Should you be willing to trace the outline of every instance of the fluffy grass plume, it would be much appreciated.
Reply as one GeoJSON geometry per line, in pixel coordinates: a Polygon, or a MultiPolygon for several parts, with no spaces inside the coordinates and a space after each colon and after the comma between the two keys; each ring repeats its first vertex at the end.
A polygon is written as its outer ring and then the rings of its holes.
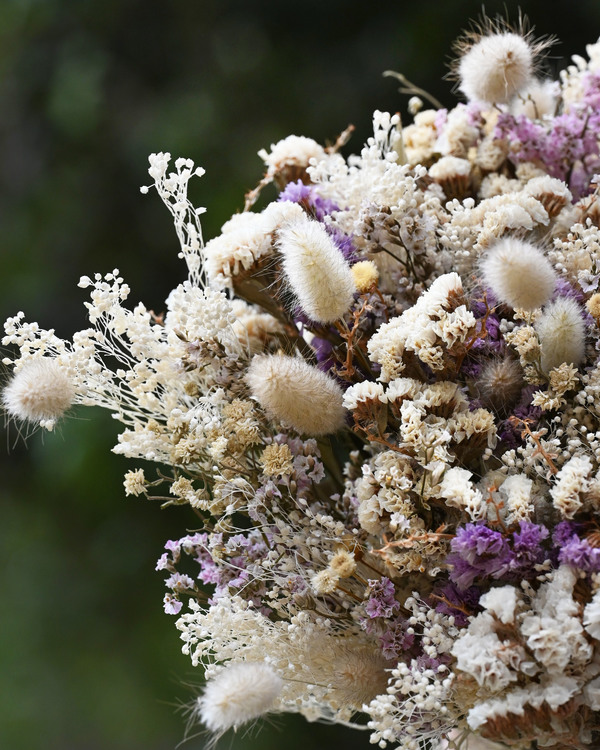
{"type": "Polygon", "coordinates": [[[261,663],[245,662],[230,665],[226,667],[207,683],[203,693],[197,700],[197,711],[202,722],[212,732],[221,734],[231,728],[237,728],[268,712],[281,690],[283,682],[268,664],[261,663]]]}
{"type": "Polygon", "coordinates": [[[55,359],[48,357],[39,357],[28,361],[15,373],[2,393],[2,402],[8,415],[18,420],[38,424],[43,423],[48,428],[67,411],[72,404],[75,394],[74,388],[67,374],[55,359]]]}
{"type": "Polygon", "coordinates": [[[550,263],[542,251],[531,243],[511,237],[507,237],[495,243],[483,259],[481,264],[484,280],[499,300],[515,308],[533,310],[542,306],[550,299],[556,284],[556,275],[550,263]]]}
{"type": "Polygon", "coordinates": [[[334,433],[344,425],[345,411],[342,405],[342,391],[335,381],[319,370],[300,358],[279,355],[258,355],[253,358],[246,379],[252,394],[271,417],[281,422],[290,424],[299,433],[315,436],[334,433]]]}
{"type": "Polygon", "coordinates": [[[279,233],[278,247],[283,257],[283,269],[289,284],[303,311],[313,320],[320,323],[331,323],[341,318],[351,306],[356,287],[349,265],[323,226],[319,223],[304,217],[281,229],[279,233]]]}
{"type": "Polygon", "coordinates": [[[575,301],[569,298],[559,298],[546,307],[542,315],[536,323],[536,328],[540,342],[542,355],[541,360],[542,369],[547,372],[563,363],[571,363],[577,366],[582,362],[585,354],[585,324],[580,307],[575,301]]]}

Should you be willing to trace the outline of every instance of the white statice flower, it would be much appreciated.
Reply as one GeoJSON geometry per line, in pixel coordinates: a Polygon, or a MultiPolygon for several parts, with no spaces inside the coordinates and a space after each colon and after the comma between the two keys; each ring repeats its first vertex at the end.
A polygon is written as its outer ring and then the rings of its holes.
{"type": "Polygon", "coordinates": [[[595,640],[600,641],[600,592],[596,592],[590,602],[585,606],[583,616],[583,622],[585,629],[595,640]]]}
{"type": "Polygon", "coordinates": [[[270,150],[261,149],[258,154],[265,164],[269,175],[275,174],[291,166],[305,168],[310,165],[312,161],[319,161],[326,155],[322,146],[312,139],[304,136],[291,135],[271,145],[270,150]]]}
{"type": "Polygon", "coordinates": [[[445,367],[447,350],[458,344],[463,344],[471,334],[475,325],[475,318],[462,303],[463,291],[461,279],[455,272],[437,278],[431,286],[419,299],[416,304],[400,316],[382,324],[369,341],[368,346],[369,354],[372,361],[381,365],[381,381],[388,382],[395,379],[403,372],[405,365],[403,358],[405,350],[412,352],[423,362],[434,370],[441,370],[445,367]]]}
{"type": "Polygon", "coordinates": [[[457,467],[452,467],[445,472],[443,479],[440,485],[440,496],[443,497],[447,505],[466,510],[470,518],[474,520],[481,518],[485,512],[485,506],[483,502],[483,498],[480,491],[474,487],[471,480],[472,474],[470,471],[457,467]]]}
{"type": "Polygon", "coordinates": [[[483,686],[492,693],[500,692],[518,679],[518,667],[526,657],[525,651],[520,647],[503,642],[495,632],[495,621],[491,614],[484,612],[477,616],[470,624],[467,632],[461,635],[453,645],[452,652],[457,661],[457,668],[473,677],[479,686],[483,686]]]}
{"type": "MultiPolygon", "coordinates": [[[[580,690],[576,679],[563,675],[544,680],[542,684],[513,689],[507,692],[502,697],[480,702],[468,712],[467,721],[470,728],[474,730],[478,729],[491,720],[502,718],[510,720],[513,716],[518,717],[523,716],[526,707],[536,710],[540,709],[546,704],[551,711],[555,711],[566,704],[580,690]]],[[[539,730],[534,734],[536,738],[547,742],[552,742],[553,734],[552,729],[545,737],[541,737],[539,730]]]]}
{"type": "Polygon", "coordinates": [[[592,654],[592,649],[585,637],[582,623],[579,616],[579,606],[572,596],[577,574],[568,566],[563,565],[555,571],[551,581],[542,585],[531,603],[531,611],[523,613],[520,626],[529,649],[548,672],[562,674],[569,663],[573,667],[582,667],[590,661],[592,654]]]}
{"type": "Polygon", "coordinates": [[[387,394],[385,396],[383,384],[366,381],[352,386],[345,391],[343,399],[343,405],[346,409],[351,410],[356,409],[359,403],[373,401],[385,403],[387,394]]]}
{"type": "Polygon", "coordinates": [[[509,624],[515,622],[517,607],[521,600],[519,593],[513,586],[502,586],[493,588],[481,597],[480,601],[480,605],[497,618],[504,624],[509,624]]]}
{"type": "Polygon", "coordinates": [[[505,479],[499,489],[501,496],[505,498],[506,508],[506,521],[511,525],[531,518],[535,509],[533,502],[533,480],[522,474],[512,474],[505,479]]]}
{"type": "Polygon", "coordinates": [[[591,460],[586,456],[573,456],[561,469],[557,475],[555,484],[550,490],[550,494],[554,506],[560,513],[563,518],[571,519],[583,504],[582,495],[588,490],[590,477],[593,468],[591,460]]]}
{"type": "Polygon", "coordinates": [[[128,471],[125,475],[124,481],[125,495],[131,495],[138,496],[142,494],[146,491],[146,480],[143,468],[133,471],[128,471]]]}
{"type": "Polygon", "coordinates": [[[421,384],[417,380],[410,378],[395,378],[388,383],[385,393],[385,400],[390,403],[399,402],[405,399],[413,400],[417,396],[421,389],[421,384]]]}
{"type": "Polygon", "coordinates": [[[523,192],[537,198],[542,204],[551,218],[555,217],[568,205],[572,202],[573,196],[567,185],[561,180],[544,174],[528,180],[523,188],[523,192]]]}
{"type": "Polygon", "coordinates": [[[429,170],[429,176],[439,184],[440,184],[448,197],[457,197],[464,196],[467,191],[471,169],[471,164],[468,160],[452,156],[444,156],[435,163],[429,170]]]}

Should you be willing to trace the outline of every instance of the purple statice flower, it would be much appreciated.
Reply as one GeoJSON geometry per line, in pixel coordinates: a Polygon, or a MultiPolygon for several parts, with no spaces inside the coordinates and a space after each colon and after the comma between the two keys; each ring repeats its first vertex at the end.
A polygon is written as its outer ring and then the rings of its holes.
{"type": "Polygon", "coordinates": [[[378,580],[368,580],[368,597],[365,607],[366,617],[361,619],[360,624],[367,633],[376,637],[380,644],[383,655],[386,659],[395,660],[412,647],[415,639],[414,632],[409,632],[408,620],[397,614],[400,604],[395,598],[395,587],[392,581],[385,576],[378,580]]]}
{"type": "MultiPolygon", "coordinates": [[[[483,369],[483,364],[481,361],[468,357],[463,362],[460,369],[461,374],[469,378],[475,379],[479,377],[483,369]]],[[[474,410],[483,406],[481,402],[475,399],[470,402],[469,406],[470,410],[474,410]],[[476,401],[476,405],[473,405],[476,401]]]]}
{"type": "Polygon", "coordinates": [[[183,605],[181,601],[169,593],[166,593],[163,599],[163,607],[166,614],[170,614],[175,615],[179,613],[183,605]]]}
{"type": "Polygon", "coordinates": [[[199,532],[166,544],[171,551],[172,559],[166,553],[158,560],[157,569],[166,570],[171,574],[164,583],[175,593],[185,590],[196,590],[195,581],[190,576],[177,572],[175,565],[183,551],[200,567],[196,577],[202,584],[215,586],[214,599],[232,591],[239,591],[247,585],[251,577],[249,569],[256,561],[263,559],[268,550],[264,537],[258,533],[236,534],[224,541],[223,534],[214,534],[210,537],[205,533],[199,532]],[[211,551],[215,546],[225,551],[225,555],[212,555],[211,551]]]}
{"type": "Polygon", "coordinates": [[[481,523],[475,524],[469,523],[464,527],[460,527],[451,543],[451,552],[446,561],[452,568],[449,576],[450,580],[463,590],[471,586],[477,578],[501,577],[509,568],[513,555],[506,540],[501,533],[490,528],[481,523]]]}
{"type": "Polygon", "coordinates": [[[532,404],[533,395],[539,387],[535,385],[529,385],[524,387],[521,393],[521,397],[519,402],[513,410],[513,415],[522,420],[526,420],[532,426],[538,422],[542,415],[542,410],[538,407],[532,404]]]}
{"type": "Polygon", "coordinates": [[[512,159],[518,163],[528,161],[541,161],[542,145],[546,136],[546,129],[540,124],[533,121],[524,115],[516,117],[508,113],[500,113],[497,120],[495,138],[508,141],[512,149],[512,159]]]}
{"type": "Polygon", "coordinates": [[[180,556],[182,540],[170,540],[165,543],[164,548],[170,552],[171,552],[172,562],[177,563],[180,556]]]}
{"type": "Polygon", "coordinates": [[[580,539],[577,535],[573,535],[565,545],[561,547],[558,556],[558,561],[563,564],[571,565],[587,573],[595,573],[600,571],[600,549],[590,545],[588,541],[584,539],[580,539]]]}
{"type": "Polygon", "coordinates": [[[510,572],[520,578],[534,577],[536,573],[534,566],[543,563],[549,556],[547,549],[543,546],[543,542],[549,537],[549,531],[545,526],[522,520],[518,531],[512,533],[512,548],[513,556],[510,567],[510,572]]]}
{"type": "Polygon", "coordinates": [[[328,233],[340,251],[347,262],[352,265],[359,260],[352,238],[344,233],[336,227],[326,224],[325,227],[328,233]]]}
{"type": "Polygon", "coordinates": [[[337,361],[333,354],[333,345],[327,340],[315,336],[311,342],[311,345],[315,352],[316,359],[318,368],[322,371],[326,373],[333,369],[337,362],[337,361]]]}
{"type": "Polygon", "coordinates": [[[326,215],[330,215],[334,212],[339,210],[339,206],[332,200],[321,196],[314,185],[306,185],[300,179],[296,182],[290,182],[278,196],[278,202],[285,201],[294,202],[305,205],[318,221],[323,221],[326,215]]]}
{"type": "MultiPolygon", "coordinates": [[[[600,130],[600,113],[593,105],[589,106],[584,99],[578,106],[543,123],[535,122],[524,115],[516,117],[508,113],[500,113],[496,128],[496,137],[507,140],[511,149],[511,160],[517,163],[529,161],[543,164],[550,175],[566,182],[576,200],[589,192],[590,182],[600,163],[600,153],[598,141],[600,130]]],[[[595,84],[590,89],[590,100],[595,100],[597,96],[595,84]]]]}
{"type": "Polygon", "coordinates": [[[295,182],[289,182],[280,194],[277,199],[278,202],[290,202],[299,203],[312,201],[314,190],[313,186],[303,183],[301,179],[299,179],[295,182]]]}
{"type": "MultiPolygon", "coordinates": [[[[491,290],[486,290],[487,307],[481,290],[470,300],[469,307],[476,319],[476,338],[470,347],[468,355],[464,360],[461,366],[461,373],[467,377],[475,379],[480,375],[485,363],[482,355],[497,354],[503,351],[505,344],[500,329],[500,317],[491,311],[488,315],[485,324],[486,330],[485,336],[481,336],[483,325],[483,320],[490,309],[497,303],[491,290]]],[[[478,405],[470,408],[480,408],[478,405]]]]}
{"type": "Polygon", "coordinates": [[[461,602],[465,596],[465,590],[479,578],[491,578],[512,581],[534,578],[538,572],[535,567],[551,558],[551,551],[545,542],[549,537],[549,531],[545,526],[527,521],[521,521],[518,530],[514,531],[510,537],[506,537],[499,531],[493,530],[481,523],[469,524],[457,530],[456,536],[451,543],[452,553],[447,557],[447,562],[452,568],[449,578],[458,587],[458,591],[443,591],[444,596],[452,603],[452,596],[461,596],[456,602],[461,602]]]}
{"type": "Polygon", "coordinates": [[[485,289],[485,299],[484,301],[483,291],[480,287],[476,292],[475,296],[469,301],[469,308],[475,317],[479,319],[484,317],[488,308],[495,308],[497,301],[492,289],[488,288],[485,289]],[[487,308],[486,305],[486,300],[487,302],[487,308]]]}
{"type": "Polygon", "coordinates": [[[577,289],[570,284],[565,278],[559,278],[556,285],[553,297],[553,301],[560,297],[564,297],[573,299],[580,303],[585,302],[585,296],[580,289],[577,289]]]}
{"type": "Polygon", "coordinates": [[[576,523],[569,521],[562,521],[556,525],[553,531],[552,538],[553,545],[556,547],[562,547],[570,540],[572,536],[577,534],[578,525],[576,523]]]}
{"type": "MultiPolygon", "coordinates": [[[[392,661],[397,661],[399,656],[407,652],[414,644],[415,640],[415,636],[414,632],[409,632],[408,621],[404,618],[398,617],[377,634],[383,656],[392,661]]],[[[365,629],[369,632],[368,628],[365,629]]]]}
{"type": "MultiPolygon", "coordinates": [[[[503,350],[505,345],[500,329],[500,319],[495,313],[490,313],[485,322],[485,335],[478,337],[471,346],[471,351],[484,351],[497,353],[503,350]]],[[[476,334],[481,333],[483,328],[483,316],[477,320],[476,327],[476,334]]]]}
{"type": "Polygon", "coordinates": [[[395,598],[395,587],[391,580],[384,576],[378,580],[368,580],[368,591],[369,597],[367,601],[365,609],[368,616],[370,619],[383,617],[387,618],[391,617],[400,606],[399,602],[395,598]]]}
{"type": "Polygon", "coordinates": [[[579,526],[573,522],[563,521],[556,526],[552,537],[558,562],[575,567],[587,573],[600,572],[600,549],[592,546],[586,539],[581,539],[578,532],[579,526]]]}
{"type": "Polygon", "coordinates": [[[168,569],[171,563],[168,553],[163,553],[159,559],[156,564],[155,569],[157,571],[168,569]]]}
{"type": "MultiPolygon", "coordinates": [[[[542,416],[542,410],[538,407],[532,404],[533,395],[540,386],[528,385],[521,390],[521,396],[519,401],[512,411],[512,415],[521,420],[526,420],[532,430],[542,416]]],[[[521,437],[522,429],[518,422],[514,422],[507,419],[499,422],[498,427],[498,435],[503,443],[511,449],[523,444],[523,438],[521,437]]]]}
{"type": "Polygon", "coordinates": [[[448,582],[442,587],[435,589],[431,597],[434,608],[439,613],[454,617],[455,623],[458,627],[466,627],[469,621],[466,612],[475,614],[479,609],[479,600],[482,592],[476,586],[471,586],[462,590],[457,587],[454,583],[448,582]]]}

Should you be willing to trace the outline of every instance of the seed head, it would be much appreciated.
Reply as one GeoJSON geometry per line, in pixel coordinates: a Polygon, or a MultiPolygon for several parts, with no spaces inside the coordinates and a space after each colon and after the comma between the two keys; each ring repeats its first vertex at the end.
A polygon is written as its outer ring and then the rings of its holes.
{"type": "Polygon", "coordinates": [[[519,363],[511,357],[505,357],[498,360],[493,360],[486,364],[477,378],[476,385],[479,395],[483,403],[496,411],[504,411],[510,408],[519,396],[524,383],[523,378],[523,371],[519,363]]]}

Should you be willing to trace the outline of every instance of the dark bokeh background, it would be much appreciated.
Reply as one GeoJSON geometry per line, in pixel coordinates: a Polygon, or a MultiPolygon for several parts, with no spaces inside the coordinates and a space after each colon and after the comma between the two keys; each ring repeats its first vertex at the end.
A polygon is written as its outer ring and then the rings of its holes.
{"type": "MultiPolygon", "coordinates": [[[[29,318],[66,336],[85,326],[82,292],[76,285],[80,275],[119,268],[132,288],[131,302],[141,299],[156,312],[184,272],[168,214],[154,193],[142,197],[137,188],[146,182],[147,153],[160,150],[193,158],[208,171],[193,189],[194,201],[209,208],[204,223],[206,237],[212,237],[262,175],[256,151],[292,132],[330,141],[351,122],[357,129],[349,150],[358,150],[370,131],[371,112],[375,108],[406,112],[406,98],[397,95],[395,82],[380,75],[385,68],[399,70],[450,106],[454,100],[449,82],[442,81],[454,38],[481,9],[479,1],[429,0],[425,2],[238,2],[191,0],[0,0],[0,320],[22,308],[29,318]]],[[[182,534],[190,521],[182,508],[164,511],[141,500],[123,497],[122,475],[130,463],[110,453],[118,428],[106,414],[79,412],[54,435],[35,434],[25,447],[10,427],[0,454],[0,747],[6,750],[172,750],[183,737],[184,719],[175,709],[193,695],[186,683],[200,681],[182,655],[172,619],[162,613],[163,578],[153,568],[165,540],[182,534]]],[[[600,35],[600,5],[594,0],[535,2],[521,4],[541,34],[555,33],[562,40],[548,64],[554,69],[600,35]]],[[[225,737],[220,746],[232,750],[319,747],[343,742],[346,747],[369,747],[366,735],[291,719],[279,719],[256,737],[225,737]]],[[[507,6],[515,19],[516,3],[487,2],[490,15],[507,6]]],[[[183,745],[191,750],[206,746],[205,736],[183,745]]]]}

